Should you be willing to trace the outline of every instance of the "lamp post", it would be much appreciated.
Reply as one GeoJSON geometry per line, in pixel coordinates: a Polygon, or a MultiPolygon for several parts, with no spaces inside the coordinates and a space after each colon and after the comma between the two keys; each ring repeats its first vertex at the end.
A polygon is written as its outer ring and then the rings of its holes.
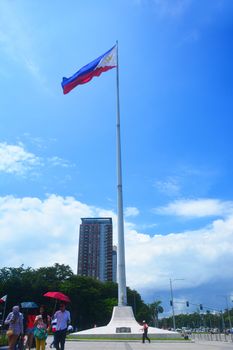
{"type": "Polygon", "coordinates": [[[229,309],[228,303],[227,296],[225,296],[226,303],[228,316],[230,330],[232,330],[232,326],[230,314],[229,309]]]}
{"type": "Polygon", "coordinates": [[[222,309],[220,312],[221,315],[222,327],[223,332],[225,328],[225,325],[222,309]]]}
{"type": "Polygon", "coordinates": [[[183,279],[174,279],[172,280],[170,277],[170,285],[171,301],[172,310],[173,320],[173,328],[175,332],[176,326],[175,320],[174,305],[173,292],[172,281],[182,280],[185,280],[183,279]]]}
{"type": "Polygon", "coordinates": [[[231,317],[230,316],[229,307],[227,297],[227,295],[219,295],[224,298],[225,298],[226,304],[226,308],[228,317],[229,327],[231,331],[232,328],[231,317]]]}

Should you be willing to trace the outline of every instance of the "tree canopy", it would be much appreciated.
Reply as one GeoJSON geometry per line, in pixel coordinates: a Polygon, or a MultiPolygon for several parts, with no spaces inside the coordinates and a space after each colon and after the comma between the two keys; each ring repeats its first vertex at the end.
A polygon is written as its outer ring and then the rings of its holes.
{"type": "MultiPolygon", "coordinates": [[[[21,266],[16,268],[6,267],[0,269],[0,295],[8,294],[6,312],[9,312],[13,305],[16,305],[26,301],[33,301],[40,305],[41,304],[46,305],[49,313],[52,314],[54,310],[55,301],[43,296],[47,291],[60,291],[70,296],[71,302],[67,307],[71,312],[72,320],[72,324],[80,330],[92,327],[95,325],[101,326],[106,324],[110,321],[113,307],[117,305],[117,283],[109,282],[104,283],[89,277],[83,277],[75,275],[69,266],[57,263],[53,266],[49,267],[41,267],[37,269],[21,266]]],[[[149,308],[142,300],[140,295],[137,291],[127,288],[128,301],[128,305],[132,306],[137,320],[140,322],[144,319],[149,319],[150,315],[149,308]]]]}
{"type": "MultiPolygon", "coordinates": [[[[55,307],[55,300],[42,296],[49,291],[60,291],[70,296],[71,302],[67,307],[71,312],[72,322],[73,326],[80,330],[90,328],[95,325],[99,326],[106,325],[111,319],[113,307],[117,305],[117,297],[118,293],[117,284],[112,282],[106,282],[104,283],[89,277],[83,277],[75,275],[69,266],[57,263],[49,267],[42,267],[35,269],[22,266],[14,268],[10,267],[5,267],[0,270],[0,297],[7,294],[6,311],[6,315],[11,309],[13,305],[18,305],[23,302],[28,301],[33,301],[40,305],[46,305],[49,314],[53,314],[55,307]]],[[[132,306],[136,320],[140,323],[145,319],[150,326],[158,326],[162,328],[173,328],[173,323],[172,317],[158,319],[158,315],[163,312],[161,301],[157,300],[149,304],[145,303],[138,292],[127,287],[127,295],[128,305],[132,306]]],[[[220,314],[213,314],[207,311],[205,313],[195,312],[191,314],[186,314],[176,315],[176,327],[180,328],[185,326],[193,328],[202,326],[207,327],[218,327],[222,326],[230,327],[229,316],[231,317],[231,322],[233,325],[233,308],[228,313],[226,309],[220,314]]],[[[4,304],[0,303],[0,312],[3,311],[4,304]]]]}

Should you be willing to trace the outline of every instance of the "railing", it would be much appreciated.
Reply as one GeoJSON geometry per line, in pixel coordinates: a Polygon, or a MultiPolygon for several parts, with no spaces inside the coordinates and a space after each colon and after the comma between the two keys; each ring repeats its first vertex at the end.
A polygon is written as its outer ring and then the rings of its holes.
{"type": "Polygon", "coordinates": [[[212,341],[229,342],[233,342],[233,334],[217,333],[193,333],[188,337],[191,339],[195,341],[212,341]]]}

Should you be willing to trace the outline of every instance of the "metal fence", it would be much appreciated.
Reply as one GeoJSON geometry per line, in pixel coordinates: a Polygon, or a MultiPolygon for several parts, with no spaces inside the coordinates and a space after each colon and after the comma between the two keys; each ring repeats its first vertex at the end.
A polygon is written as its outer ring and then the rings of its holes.
{"type": "Polygon", "coordinates": [[[233,342],[233,334],[215,333],[214,334],[210,333],[192,333],[189,337],[195,341],[212,341],[229,342],[233,342]]]}

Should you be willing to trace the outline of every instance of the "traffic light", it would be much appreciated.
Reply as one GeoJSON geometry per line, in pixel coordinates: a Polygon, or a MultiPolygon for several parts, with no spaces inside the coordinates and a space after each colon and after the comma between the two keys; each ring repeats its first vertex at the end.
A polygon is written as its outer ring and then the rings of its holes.
{"type": "Polygon", "coordinates": [[[189,307],[189,301],[186,301],[186,306],[189,307]]]}
{"type": "Polygon", "coordinates": [[[174,301],[170,300],[170,306],[173,306],[173,302],[174,301]]]}
{"type": "Polygon", "coordinates": [[[203,306],[204,305],[200,304],[200,310],[203,310],[203,306]]]}

